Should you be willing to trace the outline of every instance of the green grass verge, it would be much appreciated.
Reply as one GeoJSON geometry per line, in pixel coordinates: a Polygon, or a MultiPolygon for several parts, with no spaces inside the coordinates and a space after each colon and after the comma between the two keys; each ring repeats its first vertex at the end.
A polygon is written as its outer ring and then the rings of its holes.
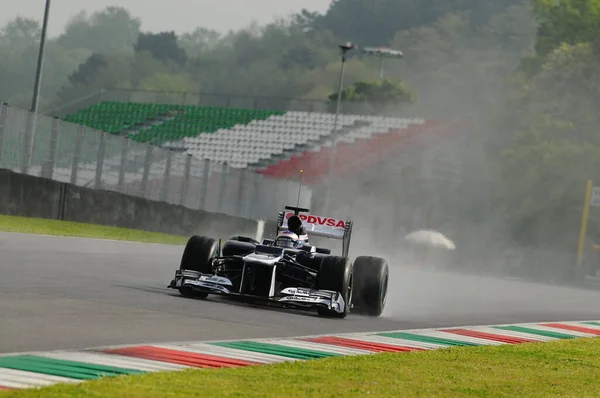
{"type": "Polygon", "coordinates": [[[98,380],[78,385],[57,385],[37,390],[25,390],[0,394],[1,398],[64,397],[92,397],[169,398],[215,396],[238,397],[287,397],[291,396],[346,397],[430,396],[455,397],[499,397],[503,396],[536,397],[559,396],[579,397],[600,396],[600,338],[532,344],[479,347],[465,347],[414,353],[384,354],[329,359],[232,369],[191,370],[98,380]]]}
{"type": "Polygon", "coordinates": [[[130,229],[82,223],[46,219],[0,215],[0,231],[9,232],[63,236],[92,238],[131,241],[150,243],[173,244],[181,245],[185,244],[188,238],[180,236],[130,229]]]}

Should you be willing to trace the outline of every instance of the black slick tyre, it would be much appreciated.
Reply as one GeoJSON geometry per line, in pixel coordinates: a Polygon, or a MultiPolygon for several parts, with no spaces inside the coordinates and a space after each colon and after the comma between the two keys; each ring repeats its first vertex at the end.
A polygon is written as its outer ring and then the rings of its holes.
{"type": "Polygon", "coordinates": [[[354,261],[354,267],[353,271],[354,281],[353,306],[352,311],[360,314],[372,316],[380,316],[384,309],[386,301],[387,295],[389,276],[389,269],[388,262],[383,258],[367,256],[359,256],[354,261]]]}
{"type": "Polygon", "coordinates": [[[342,295],[345,305],[344,311],[340,313],[326,308],[318,307],[318,315],[326,317],[344,318],[348,315],[352,298],[353,284],[353,277],[352,262],[347,257],[327,256],[322,260],[317,277],[317,289],[324,290],[329,290],[338,292],[342,295]]]}
{"type": "MultiPolygon", "coordinates": [[[[188,241],[183,253],[180,265],[180,269],[191,270],[207,274],[212,273],[211,259],[218,255],[218,245],[215,239],[194,235],[188,241]]],[[[183,296],[187,297],[206,298],[208,293],[193,291],[191,288],[183,287],[178,290],[183,296]]]]}

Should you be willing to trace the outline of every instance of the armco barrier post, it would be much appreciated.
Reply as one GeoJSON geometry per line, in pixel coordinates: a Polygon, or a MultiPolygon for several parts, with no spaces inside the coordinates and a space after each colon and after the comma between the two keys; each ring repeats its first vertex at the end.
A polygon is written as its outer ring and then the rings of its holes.
{"type": "Polygon", "coordinates": [[[208,185],[210,162],[208,159],[204,159],[203,162],[201,186],[200,192],[199,205],[199,210],[206,210],[206,200],[208,185]]]}
{"type": "Polygon", "coordinates": [[[74,151],[72,159],[71,175],[70,182],[73,186],[77,184],[78,170],[81,153],[83,141],[85,127],[83,125],[79,125],[78,131],[74,145],[74,151]]]}
{"type": "Polygon", "coordinates": [[[190,174],[191,167],[192,155],[191,154],[187,154],[183,178],[182,180],[182,184],[180,192],[179,204],[183,206],[188,191],[190,174]]]}
{"type": "Polygon", "coordinates": [[[120,193],[124,193],[124,189],[125,175],[127,167],[127,159],[129,142],[129,138],[123,138],[122,143],[120,163],[118,182],[118,189],[120,193]]]}
{"type": "Polygon", "coordinates": [[[168,201],[168,193],[170,181],[170,176],[173,158],[173,150],[167,150],[167,157],[164,177],[161,191],[160,200],[164,201],[168,201]]]}
{"type": "Polygon", "coordinates": [[[141,191],[140,196],[146,198],[147,196],[147,188],[150,168],[152,160],[152,154],[153,148],[151,144],[146,144],[146,153],[145,157],[143,173],[141,185],[141,191]]]}
{"type": "Polygon", "coordinates": [[[223,202],[225,191],[227,176],[228,167],[227,162],[222,163],[221,172],[221,177],[218,197],[217,204],[217,212],[221,212],[223,208],[223,202]]]}
{"type": "Polygon", "coordinates": [[[56,117],[54,117],[52,124],[49,146],[48,159],[42,163],[41,172],[41,178],[53,179],[53,173],[56,156],[57,145],[58,139],[59,126],[60,120],[56,117]]]}
{"type": "Polygon", "coordinates": [[[6,136],[8,113],[8,105],[7,103],[3,103],[1,104],[0,105],[0,162],[2,161],[3,157],[3,147],[4,137],[6,136]]]}
{"type": "Polygon", "coordinates": [[[95,181],[94,185],[95,189],[101,189],[103,169],[105,153],[106,143],[106,133],[100,131],[100,140],[97,153],[96,166],[95,181]]]}

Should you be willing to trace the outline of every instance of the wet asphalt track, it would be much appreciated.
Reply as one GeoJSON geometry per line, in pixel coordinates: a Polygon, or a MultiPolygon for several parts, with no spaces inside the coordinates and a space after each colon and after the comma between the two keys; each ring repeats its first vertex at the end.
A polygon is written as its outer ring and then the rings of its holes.
{"type": "Polygon", "coordinates": [[[498,279],[417,271],[404,268],[393,268],[386,312],[380,319],[352,315],[344,320],[321,319],[314,314],[304,314],[244,305],[215,298],[204,300],[187,300],[166,287],[179,263],[182,247],[121,242],[0,233],[0,353],[39,350],[83,348],[106,345],[176,341],[296,336],[300,335],[519,322],[600,319],[600,292],[541,285],[498,279]]]}

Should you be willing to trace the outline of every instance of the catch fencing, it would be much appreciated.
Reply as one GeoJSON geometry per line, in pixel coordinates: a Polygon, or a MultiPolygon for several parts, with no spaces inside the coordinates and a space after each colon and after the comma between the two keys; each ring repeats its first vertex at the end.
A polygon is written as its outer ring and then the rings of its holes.
{"type": "MultiPolygon", "coordinates": [[[[206,211],[253,219],[275,220],[279,209],[297,202],[299,183],[270,178],[252,170],[231,168],[226,164],[197,158],[187,154],[165,149],[89,128],[2,104],[0,108],[0,168],[99,190],[106,190],[206,211]]],[[[303,186],[300,202],[301,206],[310,206],[311,190],[303,186]]]]}
{"type": "MultiPolygon", "coordinates": [[[[215,93],[154,91],[131,89],[102,89],[58,106],[47,109],[42,112],[47,115],[62,117],[102,101],[130,102],[145,103],[186,105],[210,107],[281,111],[322,112],[335,112],[335,102],[331,103],[329,100],[279,97],[215,93]]],[[[421,118],[427,115],[427,105],[422,102],[414,104],[390,105],[374,102],[362,102],[344,101],[339,112],[343,114],[354,114],[375,115],[397,117],[410,117],[421,118]]],[[[439,117],[439,111],[434,116],[439,117]]],[[[454,118],[454,114],[448,118],[454,118]]]]}

